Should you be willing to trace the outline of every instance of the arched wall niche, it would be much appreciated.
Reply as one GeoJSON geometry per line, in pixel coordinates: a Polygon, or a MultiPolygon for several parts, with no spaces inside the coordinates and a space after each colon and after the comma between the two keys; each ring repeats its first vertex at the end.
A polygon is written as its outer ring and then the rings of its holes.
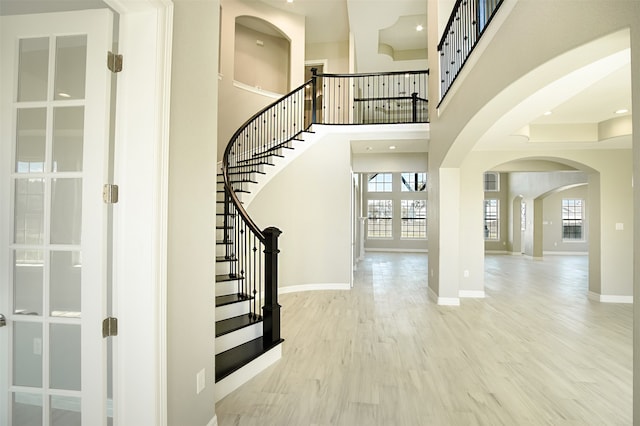
{"type": "Polygon", "coordinates": [[[290,89],[291,42],[284,32],[270,22],[254,16],[244,15],[235,17],[234,73],[234,80],[238,82],[257,89],[280,94],[288,93],[290,89]]]}

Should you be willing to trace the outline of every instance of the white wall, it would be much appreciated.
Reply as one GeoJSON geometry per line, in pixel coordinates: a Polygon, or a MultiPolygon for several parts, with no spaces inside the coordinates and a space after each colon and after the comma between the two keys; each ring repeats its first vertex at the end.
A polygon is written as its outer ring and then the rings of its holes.
{"type": "Polygon", "coordinates": [[[183,425],[206,426],[215,415],[214,374],[215,305],[214,281],[215,273],[216,146],[218,81],[215,77],[218,66],[218,33],[217,28],[219,5],[217,0],[206,1],[174,0],[173,53],[171,89],[171,114],[170,125],[167,280],[167,408],[169,425],[183,425]],[[206,387],[200,394],[196,394],[196,375],[201,369],[205,370],[206,387]]]}
{"type": "Polygon", "coordinates": [[[320,43],[307,44],[306,48],[305,57],[305,61],[316,60],[327,60],[327,67],[323,72],[337,74],[349,73],[349,44],[347,40],[342,42],[320,43]]]}
{"type": "Polygon", "coordinates": [[[587,208],[590,204],[588,196],[588,187],[584,185],[578,187],[552,193],[543,199],[543,215],[542,220],[543,230],[543,254],[568,252],[573,253],[588,253],[589,224],[589,217],[587,208]],[[563,240],[562,214],[562,199],[580,199],[584,201],[585,215],[583,221],[583,240],[579,241],[567,241],[563,240]]]}
{"type": "Polygon", "coordinates": [[[274,225],[283,232],[279,241],[280,253],[279,257],[280,287],[316,284],[349,284],[351,279],[351,199],[352,183],[349,140],[346,136],[329,134],[302,153],[299,157],[276,175],[259,192],[248,207],[248,212],[261,229],[274,225]]]}

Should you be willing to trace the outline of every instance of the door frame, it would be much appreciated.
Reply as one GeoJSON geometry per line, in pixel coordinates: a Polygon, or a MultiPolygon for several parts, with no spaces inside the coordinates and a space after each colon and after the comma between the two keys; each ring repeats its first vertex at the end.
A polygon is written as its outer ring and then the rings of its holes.
{"type": "Polygon", "coordinates": [[[114,425],[154,424],[163,426],[167,425],[167,350],[166,327],[168,172],[169,150],[169,115],[173,13],[173,2],[169,0],[103,0],[119,14],[119,51],[124,57],[123,71],[118,75],[116,109],[114,183],[120,186],[120,201],[114,206],[113,261],[113,313],[119,320],[120,334],[113,340],[114,362],[114,425]]]}

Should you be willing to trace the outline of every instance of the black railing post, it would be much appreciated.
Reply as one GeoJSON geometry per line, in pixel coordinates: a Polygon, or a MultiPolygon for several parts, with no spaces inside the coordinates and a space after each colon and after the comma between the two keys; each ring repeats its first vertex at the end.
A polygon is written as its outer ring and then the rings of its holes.
{"type": "Polygon", "coordinates": [[[418,121],[417,116],[417,110],[418,94],[417,92],[413,92],[411,96],[412,96],[412,122],[415,123],[418,121]]]}
{"type": "Polygon", "coordinates": [[[280,306],[278,303],[278,238],[282,231],[275,227],[268,227],[263,232],[265,239],[264,243],[265,247],[264,251],[265,255],[265,303],[263,309],[263,340],[265,349],[277,343],[281,340],[280,333],[280,306]]]}
{"type": "Polygon", "coordinates": [[[312,124],[316,124],[316,119],[317,97],[317,68],[313,67],[312,69],[311,67],[312,77],[312,124]]]}

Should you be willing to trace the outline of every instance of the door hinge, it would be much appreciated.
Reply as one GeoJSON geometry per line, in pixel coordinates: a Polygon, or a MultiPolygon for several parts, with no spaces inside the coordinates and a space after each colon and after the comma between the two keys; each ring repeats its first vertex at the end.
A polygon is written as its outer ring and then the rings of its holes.
{"type": "Polygon", "coordinates": [[[118,73],[122,71],[123,61],[123,55],[119,54],[114,54],[113,52],[109,51],[108,50],[107,59],[107,65],[109,70],[114,73],[118,73]]]}
{"type": "Polygon", "coordinates": [[[112,184],[104,184],[103,189],[103,199],[104,203],[110,204],[114,204],[118,202],[118,185],[112,184]]]}
{"type": "Polygon", "coordinates": [[[103,320],[102,328],[102,332],[103,338],[117,336],[118,334],[118,322],[117,318],[113,317],[109,317],[103,320]]]}

